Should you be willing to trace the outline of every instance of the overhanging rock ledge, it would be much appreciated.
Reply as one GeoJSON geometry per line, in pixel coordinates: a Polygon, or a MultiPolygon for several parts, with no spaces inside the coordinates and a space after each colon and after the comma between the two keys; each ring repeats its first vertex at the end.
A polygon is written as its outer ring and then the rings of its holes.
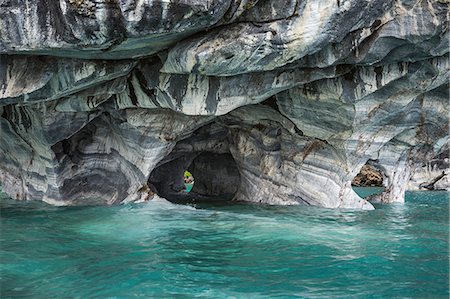
{"type": "MultiPolygon", "coordinates": [[[[154,195],[157,172],[173,184],[161,184],[164,190],[179,192],[179,182],[173,176],[193,163],[197,169],[216,171],[237,188],[217,187],[215,192],[232,192],[235,199],[272,204],[302,204],[333,208],[372,209],[372,205],[352,191],[351,182],[368,160],[375,161],[383,171],[385,191],[377,198],[383,202],[403,202],[406,188],[419,188],[443,171],[448,173],[449,125],[448,1],[414,0],[295,0],[125,1],[22,0],[0,2],[0,181],[4,191],[15,199],[40,200],[56,205],[114,204],[150,199],[154,195]],[[212,157],[228,160],[209,167],[208,161],[214,162],[212,157]],[[175,174],[168,175],[164,169],[172,169],[175,174]]],[[[203,192],[213,184],[204,177],[203,192]]]]}

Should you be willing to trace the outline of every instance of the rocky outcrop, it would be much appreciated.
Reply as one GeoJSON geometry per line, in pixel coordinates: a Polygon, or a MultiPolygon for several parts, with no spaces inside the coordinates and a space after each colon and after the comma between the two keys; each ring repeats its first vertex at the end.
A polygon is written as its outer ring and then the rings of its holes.
{"type": "Polygon", "coordinates": [[[450,190],[450,181],[449,176],[450,172],[449,149],[447,144],[441,153],[440,153],[421,165],[416,167],[412,176],[408,184],[408,189],[413,190],[450,190]]]}
{"type": "Polygon", "coordinates": [[[15,54],[47,55],[69,57],[112,59],[134,58],[154,54],[188,36],[216,25],[220,21],[224,21],[232,19],[238,11],[234,13],[230,11],[232,1],[228,0],[200,1],[175,1],[171,2],[159,0],[153,1],[122,1],[64,0],[60,1],[32,0],[23,1],[2,1],[0,13],[0,34],[1,38],[0,51],[15,54]]]}
{"type": "MultiPolygon", "coordinates": [[[[383,173],[384,192],[379,199],[383,202],[402,201],[411,178],[420,184],[426,182],[422,165],[431,165],[434,157],[448,151],[448,79],[449,75],[448,42],[448,1],[391,0],[345,0],[267,1],[263,0],[165,1],[26,1],[0,1],[0,180],[4,190],[16,199],[41,200],[58,205],[102,203],[115,204],[149,199],[156,193],[167,196],[183,191],[183,172],[190,167],[198,173],[193,191],[204,196],[232,195],[233,199],[274,204],[303,204],[334,208],[372,209],[371,205],[353,192],[351,182],[368,160],[376,161],[383,173]],[[228,184],[218,183],[213,173],[221,175],[228,184]]],[[[427,178],[449,168],[443,163],[438,167],[426,167],[427,178]]]]}

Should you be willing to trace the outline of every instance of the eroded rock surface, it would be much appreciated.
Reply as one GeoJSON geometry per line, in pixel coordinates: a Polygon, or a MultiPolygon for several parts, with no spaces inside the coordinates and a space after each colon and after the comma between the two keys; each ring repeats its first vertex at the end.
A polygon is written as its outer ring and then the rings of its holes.
{"type": "Polygon", "coordinates": [[[421,165],[416,167],[413,175],[410,180],[408,185],[408,189],[413,190],[450,190],[450,170],[449,149],[447,145],[440,153],[421,165]]]}
{"type": "MultiPolygon", "coordinates": [[[[204,185],[194,186],[193,192],[208,196],[232,194],[234,199],[273,204],[303,204],[334,208],[372,209],[371,205],[353,192],[351,182],[368,160],[376,161],[383,173],[384,192],[378,199],[383,202],[403,201],[405,189],[429,183],[443,171],[448,174],[449,112],[448,1],[390,0],[342,0],[268,1],[264,0],[164,1],[73,1],[0,1],[0,180],[4,190],[16,199],[41,200],[58,205],[94,204],[99,203],[115,204],[149,199],[155,194],[183,193],[182,173],[191,166],[204,185]],[[216,178],[221,176],[226,184],[219,185],[216,178]]],[[[435,186],[444,186],[447,177],[435,186]]]]}

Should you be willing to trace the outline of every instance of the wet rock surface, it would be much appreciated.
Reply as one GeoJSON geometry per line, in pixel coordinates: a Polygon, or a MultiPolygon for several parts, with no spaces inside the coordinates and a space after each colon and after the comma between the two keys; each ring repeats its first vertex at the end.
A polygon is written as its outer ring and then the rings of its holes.
{"type": "MultiPolygon", "coordinates": [[[[351,188],[351,182],[368,160],[376,161],[382,172],[385,191],[380,197],[381,202],[403,202],[405,189],[427,185],[443,172],[448,173],[449,116],[448,1],[380,0],[235,1],[231,0],[199,1],[10,1],[0,1],[0,180],[4,190],[13,198],[44,201],[57,205],[112,204],[146,200],[156,193],[182,191],[183,173],[192,163],[201,173],[215,173],[229,183],[218,186],[213,175],[203,176],[204,187],[193,191],[205,194],[233,194],[233,199],[272,204],[303,204],[334,208],[372,208],[371,204],[358,197],[351,188]],[[231,158],[238,171],[227,169],[231,158]]],[[[448,175],[434,186],[439,189],[448,188],[448,175]]]]}

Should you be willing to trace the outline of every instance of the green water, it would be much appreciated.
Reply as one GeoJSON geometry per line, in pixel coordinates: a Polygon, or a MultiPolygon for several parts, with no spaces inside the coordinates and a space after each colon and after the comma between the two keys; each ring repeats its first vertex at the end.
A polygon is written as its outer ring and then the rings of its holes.
{"type": "Polygon", "coordinates": [[[407,194],[407,204],[377,206],[377,210],[364,212],[331,210],[308,207],[283,207],[239,204],[190,206],[176,205],[164,202],[112,207],[75,207],[57,208],[40,203],[18,202],[4,199],[0,200],[1,210],[1,298],[278,298],[449,298],[448,244],[448,192],[416,192],[407,194]]]}

